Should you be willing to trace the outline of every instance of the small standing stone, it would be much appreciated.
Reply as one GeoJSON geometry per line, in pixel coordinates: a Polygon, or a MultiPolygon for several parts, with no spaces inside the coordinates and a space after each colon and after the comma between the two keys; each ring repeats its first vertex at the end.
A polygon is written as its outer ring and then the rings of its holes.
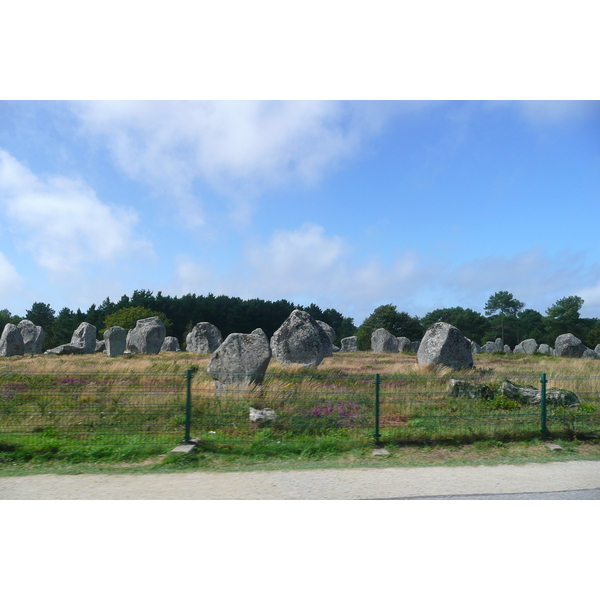
{"type": "Polygon", "coordinates": [[[380,353],[397,353],[399,348],[398,338],[394,336],[384,328],[379,328],[372,333],[371,338],[371,348],[373,352],[380,353]]]}
{"type": "Polygon", "coordinates": [[[24,345],[23,338],[19,329],[17,326],[11,323],[7,323],[0,338],[0,357],[20,356],[24,355],[24,345]]]}
{"type": "Polygon", "coordinates": [[[127,330],[119,326],[114,326],[104,331],[104,337],[106,354],[111,357],[119,356],[123,355],[126,348],[126,344],[127,330]]]}
{"type": "Polygon", "coordinates": [[[358,352],[358,347],[357,336],[348,336],[350,337],[343,338],[341,342],[341,352],[358,352]]]}

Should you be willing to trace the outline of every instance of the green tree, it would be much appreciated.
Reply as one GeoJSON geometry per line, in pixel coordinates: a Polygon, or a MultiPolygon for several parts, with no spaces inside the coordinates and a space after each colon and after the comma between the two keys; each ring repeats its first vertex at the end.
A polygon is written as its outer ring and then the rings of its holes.
{"type": "Polygon", "coordinates": [[[458,328],[465,337],[480,344],[488,326],[488,321],[483,315],[471,309],[465,309],[459,306],[450,308],[437,309],[427,314],[421,319],[421,323],[424,329],[428,329],[432,325],[437,322],[445,322],[458,328]]]}
{"type": "Polygon", "coordinates": [[[538,344],[544,343],[553,345],[554,339],[551,340],[544,325],[542,314],[535,310],[531,309],[526,309],[518,314],[517,318],[519,335],[520,335],[521,341],[525,339],[535,339],[538,344]]]}
{"type": "Polygon", "coordinates": [[[127,330],[134,329],[138,320],[153,317],[157,317],[161,319],[165,326],[167,331],[167,335],[170,335],[172,324],[165,314],[148,308],[134,306],[120,309],[106,317],[104,322],[105,328],[100,332],[101,334],[107,329],[114,326],[120,326],[127,330]]]}
{"type": "Polygon", "coordinates": [[[56,345],[54,342],[53,327],[55,316],[55,311],[51,308],[49,304],[45,304],[40,302],[34,302],[31,308],[26,313],[25,318],[33,322],[35,325],[40,326],[44,329],[45,337],[43,347],[43,349],[47,349],[56,345]]]}
{"type": "Polygon", "coordinates": [[[17,324],[22,320],[19,316],[10,314],[12,313],[7,309],[2,309],[0,312],[0,335],[1,335],[5,327],[8,323],[17,324]]]}
{"type": "Polygon", "coordinates": [[[51,334],[52,334],[52,339],[50,347],[54,347],[63,344],[69,343],[75,330],[80,324],[82,321],[78,319],[78,315],[67,307],[60,310],[53,323],[51,334]]]}
{"type": "MultiPolygon", "coordinates": [[[[525,304],[515,298],[512,294],[507,291],[499,291],[492,295],[488,300],[484,308],[486,316],[490,317],[496,315],[499,317],[499,328],[501,333],[501,337],[504,345],[505,335],[505,320],[509,319],[509,323],[516,327],[516,318],[518,313],[524,308],[525,304]]],[[[496,325],[493,320],[491,322],[492,326],[496,325]]],[[[517,341],[519,336],[517,330],[516,335],[517,341]]]]}
{"type": "Polygon", "coordinates": [[[420,340],[423,334],[423,327],[417,317],[411,317],[407,312],[398,312],[396,305],[388,304],[377,307],[373,312],[359,327],[356,334],[358,339],[358,346],[360,350],[369,350],[371,347],[371,335],[376,329],[383,328],[395,336],[403,336],[408,338],[412,341],[420,340]]]}
{"type": "Polygon", "coordinates": [[[587,347],[594,349],[600,342],[600,319],[594,318],[596,319],[585,319],[587,325],[583,341],[587,347]]]}
{"type": "Polygon", "coordinates": [[[583,307],[584,300],[578,296],[569,296],[560,299],[546,310],[546,315],[543,319],[546,330],[553,340],[560,335],[567,333],[571,333],[579,338],[582,334],[582,324],[579,310],[583,307]]]}

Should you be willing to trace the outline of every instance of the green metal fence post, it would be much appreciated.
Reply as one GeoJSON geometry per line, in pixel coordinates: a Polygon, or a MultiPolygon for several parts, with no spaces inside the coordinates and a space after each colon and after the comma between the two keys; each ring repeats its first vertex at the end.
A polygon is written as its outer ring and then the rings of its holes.
{"type": "Polygon", "coordinates": [[[375,445],[379,445],[380,434],[379,429],[380,400],[379,396],[380,388],[380,378],[379,374],[375,374],[375,428],[374,439],[375,445]]]}
{"type": "Polygon", "coordinates": [[[193,376],[193,369],[188,369],[186,373],[185,377],[187,381],[186,400],[186,415],[185,432],[184,443],[189,444],[191,443],[190,439],[191,421],[191,383],[193,376]]]}
{"type": "Polygon", "coordinates": [[[542,372],[541,377],[541,400],[540,404],[541,408],[541,431],[542,439],[546,441],[548,434],[546,419],[546,374],[542,372]]]}

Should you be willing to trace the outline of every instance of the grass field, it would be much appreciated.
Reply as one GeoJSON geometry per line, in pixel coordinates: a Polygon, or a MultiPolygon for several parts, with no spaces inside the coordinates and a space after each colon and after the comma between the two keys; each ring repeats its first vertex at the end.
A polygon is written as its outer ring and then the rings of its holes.
{"type": "Polygon", "coordinates": [[[333,355],[315,369],[280,366],[273,358],[263,386],[255,391],[217,394],[205,368],[209,357],[186,353],[109,357],[105,355],[73,356],[40,355],[0,359],[0,473],[7,475],[23,472],[109,470],[241,469],[254,468],[306,468],[312,466],[411,466],[423,464],[481,464],[583,458],[600,459],[600,361],[534,355],[475,355],[475,368],[468,371],[434,370],[417,366],[415,354],[379,354],[363,352],[333,355]],[[494,400],[454,398],[447,391],[450,377],[480,382],[496,390],[503,379],[539,388],[540,373],[546,373],[548,386],[571,390],[582,400],[578,407],[548,407],[549,436],[563,446],[563,453],[551,453],[540,438],[540,409],[496,396],[494,400]],[[185,377],[186,370],[193,369],[191,436],[201,438],[197,453],[181,457],[167,456],[183,435],[185,426],[185,377]],[[375,372],[380,375],[380,441],[390,453],[386,458],[373,458],[375,372]],[[270,409],[278,415],[276,421],[251,422],[248,417],[249,408],[270,409]]]}

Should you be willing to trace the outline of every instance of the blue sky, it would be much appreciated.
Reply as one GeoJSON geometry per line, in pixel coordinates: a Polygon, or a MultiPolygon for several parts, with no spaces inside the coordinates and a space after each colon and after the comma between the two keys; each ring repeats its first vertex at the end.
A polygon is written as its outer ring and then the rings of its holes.
{"type": "Polygon", "coordinates": [[[596,242],[600,202],[600,101],[229,101],[120,101],[1,101],[0,106],[0,307],[22,315],[34,301],[49,303],[55,310],[82,308],[141,288],[172,295],[215,293],[247,298],[280,299],[334,308],[360,323],[375,307],[388,302],[419,317],[436,308],[459,306],[481,311],[489,295],[507,289],[528,306],[542,312],[561,297],[576,294],[585,298],[583,315],[600,317],[600,254],[596,242]]]}

